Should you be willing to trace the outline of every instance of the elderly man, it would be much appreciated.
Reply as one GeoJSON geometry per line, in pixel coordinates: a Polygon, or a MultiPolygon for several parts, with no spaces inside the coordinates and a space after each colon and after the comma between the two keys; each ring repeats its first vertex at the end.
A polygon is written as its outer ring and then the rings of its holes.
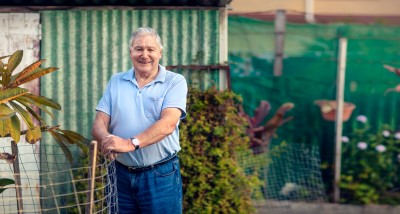
{"type": "Polygon", "coordinates": [[[116,168],[118,203],[119,213],[182,213],[182,184],[178,157],[177,155],[180,150],[178,125],[180,120],[186,116],[186,109],[187,85],[185,78],[181,75],[167,70],[159,64],[163,48],[160,36],[152,28],[142,27],[133,32],[129,43],[130,55],[133,64],[133,68],[125,72],[118,73],[112,76],[107,85],[105,91],[96,108],[97,113],[93,125],[92,135],[100,144],[102,153],[108,157],[116,160],[116,168]]]}

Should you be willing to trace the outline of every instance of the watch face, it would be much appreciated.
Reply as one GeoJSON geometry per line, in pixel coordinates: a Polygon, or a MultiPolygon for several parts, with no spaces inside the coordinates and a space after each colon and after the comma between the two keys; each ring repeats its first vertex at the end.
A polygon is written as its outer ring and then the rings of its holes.
{"type": "Polygon", "coordinates": [[[139,140],[135,138],[132,138],[131,141],[135,148],[135,150],[138,150],[140,148],[139,145],[139,140]]]}

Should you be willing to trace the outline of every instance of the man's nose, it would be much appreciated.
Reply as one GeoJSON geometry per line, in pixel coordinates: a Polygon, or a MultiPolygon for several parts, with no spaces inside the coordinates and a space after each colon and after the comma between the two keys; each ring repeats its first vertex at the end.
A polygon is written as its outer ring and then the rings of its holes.
{"type": "Polygon", "coordinates": [[[146,50],[144,50],[142,56],[147,57],[149,54],[150,53],[146,50]]]}

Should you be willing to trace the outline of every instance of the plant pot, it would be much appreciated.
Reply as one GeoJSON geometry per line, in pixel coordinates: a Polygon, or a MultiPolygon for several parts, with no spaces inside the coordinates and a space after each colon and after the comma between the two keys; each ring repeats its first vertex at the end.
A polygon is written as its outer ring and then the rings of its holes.
{"type": "MultiPolygon", "coordinates": [[[[336,120],[336,116],[337,104],[336,100],[316,100],[315,103],[317,105],[320,107],[322,116],[325,120],[330,121],[334,121],[336,120]]],[[[344,102],[343,109],[343,114],[342,118],[344,122],[348,120],[356,106],[352,103],[348,102],[344,102]]]]}

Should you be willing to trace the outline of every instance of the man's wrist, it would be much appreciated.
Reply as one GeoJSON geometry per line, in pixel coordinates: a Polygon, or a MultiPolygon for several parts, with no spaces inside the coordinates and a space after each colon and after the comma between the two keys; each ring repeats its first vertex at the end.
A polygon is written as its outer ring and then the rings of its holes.
{"type": "Polygon", "coordinates": [[[139,139],[132,137],[134,138],[130,138],[131,142],[135,149],[133,150],[135,151],[140,149],[140,143],[139,139]]]}

